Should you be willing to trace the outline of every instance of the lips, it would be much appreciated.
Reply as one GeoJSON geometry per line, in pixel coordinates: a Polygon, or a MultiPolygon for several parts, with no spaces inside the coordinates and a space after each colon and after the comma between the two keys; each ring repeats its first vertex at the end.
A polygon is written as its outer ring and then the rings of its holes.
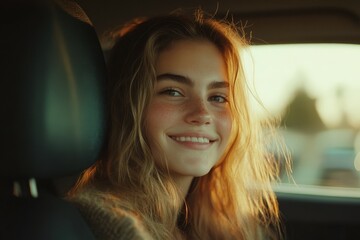
{"type": "Polygon", "coordinates": [[[202,136],[196,136],[182,135],[180,136],[169,136],[174,142],[178,144],[178,146],[184,147],[187,149],[198,150],[202,150],[200,151],[206,150],[213,146],[214,141],[216,141],[217,140],[213,140],[208,137],[202,136]]]}
{"type": "Polygon", "coordinates": [[[182,136],[172,136],[173,137],[170,137],[176,141],[181,142],[185,142],[202,143],[209,143],[212,141],[205,137],[198,137],[182,136]]]}

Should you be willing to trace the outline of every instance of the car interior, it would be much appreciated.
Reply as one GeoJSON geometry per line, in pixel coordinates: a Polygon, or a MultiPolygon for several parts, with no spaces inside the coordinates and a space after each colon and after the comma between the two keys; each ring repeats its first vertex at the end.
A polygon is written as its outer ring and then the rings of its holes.
{"type": "Polygon", "coordinates": [[[282,169],[280,180],[273,184],[279,203],[284,239],[294,240],[313,239],[360,239],[360,233],[360,114],[360,2],[356,0],[228,0],[218,1],[210,0],[176,1],[154,0],[145,1],[57,0],[5,0],[1,7],[0,22],[3,33],[0,39],[2,55],[1,69],[3,82],[2,107],[5,111],[1,119],[3,140],[0,190],[0,239],[94,239],[92,233],[76,209],[63,199],[82,171],[95,162],[101,150],[104,134],[106,113],[103,101],[103,85],[106,78],[106,56],[112,45],[107,39],[109,33],[135,18],[154,16],[180,10],[190,12],[200,8],[212,17],[227,20],[236,23],[249,44],[242,52],[247,79],[254,82],[254,89],[261,101],[260,105],[255,99],[253,107],[263,119],[276,117],[279,121],[279,131],[291,153],[292,173],[282,169]]]}
{"type": "Polygon", "coordinates": [[[8,2],[1,10],[1,28],[5,33],[0,40],[4,57],[1,66],[3,84],[1,97],[2,107],[5,111],[2,118],[4,142],[2,149],[3,154],[1,171],[0,216],[1,222],[0,239],[95,239],[89,228],[77,209],[56,192],[52,182],[55,178],[76,174],[92,164],[96,159],[101,148],[104,134],[105,114],[103,99],[103,86],[106,78],[104,57],[96,33],[87,18],[77,6],[72,4],[55,5],[51,2],[25,1],[21,2],[8,2]]]}

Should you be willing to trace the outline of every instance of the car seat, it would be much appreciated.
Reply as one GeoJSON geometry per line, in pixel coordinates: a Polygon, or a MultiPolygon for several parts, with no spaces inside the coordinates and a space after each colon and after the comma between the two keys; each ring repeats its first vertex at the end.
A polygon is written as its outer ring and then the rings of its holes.
{"type": "Polygon", "coordinates": [[[72,1],[60,1],[8,0],[2,2],[0,15],[1,35],[0,39],[1,57],[0,73],[1,77],[1,135],[2,139],[1,150],[0,185],[0,239],[78,240],[83,239],[89,240],[94,239],[92,233],[76,208],[68,202],[64,200],[51,188],[53,180],[79,173],[94,163],[101,151],[105,126],[104,87],[106,78],[105,61],[95,30],[81,8],[72,1]]]}

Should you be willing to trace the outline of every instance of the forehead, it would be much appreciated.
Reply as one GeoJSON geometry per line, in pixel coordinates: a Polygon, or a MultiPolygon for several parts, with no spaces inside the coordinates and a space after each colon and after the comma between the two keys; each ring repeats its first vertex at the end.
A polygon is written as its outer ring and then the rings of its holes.
{"type": "Polygon", "coordinates": [[[207,40],[181,40],[171,43],[169,46],[159,53],[155,66],[157,74],[171,73],[180,74],[192,78],[211,76],[225,80],[226,80],[226,66],[224,58],[219,49],[211,42],[207,40]]]}

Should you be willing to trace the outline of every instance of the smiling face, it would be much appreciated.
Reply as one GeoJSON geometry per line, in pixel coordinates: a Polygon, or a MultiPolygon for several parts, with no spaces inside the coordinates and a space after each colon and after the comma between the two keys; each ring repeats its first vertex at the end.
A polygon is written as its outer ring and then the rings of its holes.
{"type": "Polygon", "coordinates": [[[147,136],[151,150],[158,165],[168,168],[173,178],[201,176],[207,174],[210,170],[221,158],[227,146],[231,130],[231,116],[228,101],[229,91],[225,64],[221,54],[214,44],[204,40],[183,40],[175,42],[159,54],[156,64],[157,83],[156,81],[153,97],[146,110],[145,124],[147,136]]]}

